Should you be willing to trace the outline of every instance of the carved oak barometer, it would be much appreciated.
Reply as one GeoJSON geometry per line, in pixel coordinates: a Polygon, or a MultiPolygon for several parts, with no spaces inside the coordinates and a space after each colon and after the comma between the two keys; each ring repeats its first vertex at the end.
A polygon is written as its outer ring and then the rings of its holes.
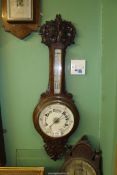
{"type": "Polygon", "coordinates": [[[79,121],[79,114],[77,109],[72,99],[72,95],[68,93],[67,92],[65,88],[65,55],[67,46],[75,42],[74,41],[76,31],[74,27],[71,23],[72,22],[64,21],[62,20],[60,15],[57,15],[55,20],[49,21],[46,22],[40,29],[40,33],[42,37],[42,43],[43,43],[48,46],[49,50],[49,81],[48,90],[44,93],[42,94],[39,102],[36,107],[34,111],[33,118],[34,125],[38,133],[42,136],[45,143],[45,148],[48,154],[51,158],[55,160],[60,158],[65,152],[67,148],[66,144],[69,137],[76,129],[78,127],[79,121]]]}

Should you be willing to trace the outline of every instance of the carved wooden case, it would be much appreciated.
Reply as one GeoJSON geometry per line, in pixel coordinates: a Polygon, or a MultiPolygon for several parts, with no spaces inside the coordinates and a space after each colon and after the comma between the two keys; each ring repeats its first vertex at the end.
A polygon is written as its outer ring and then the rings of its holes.
{"type": "Polygon", "coordinates": [[[62,157],[65,152],[66,152],[67,148],[67,141],[68,139],[73,133],[77,128],[79,124],[79,113],[75,105],[71,94],[66,91],[65,84],[65,61],[66,49],[69,45],[74,43],[74,39],[75,37],[76,31],[74,27],[70,22],[63,20],[62,19],[60,15],[57,15],[55,20],[48,21],[43,25],[42,25],[40,29],[40,33],[42,37],[42,43],[43,43],[48,46],[49,50],[49,79],[48,88],[46,92],[42,94],[38,104],[37,105],[34,111],[33,116],[33,120],[35,128],[40,135],[42,136],[45,143],[44,146],[48,154],[52,159],[56,160],[62,157]],[[44,133],[40,127],[39,122],[40,115],[41,113],[47,106],[53,105],[55,104],[59,104],[65,106],[70,110],[73,115],[74,119],[74,124],[72,129],[66,134],[59,137],[48,136],[48,133],[44,133]],[[60,54],[60,61],[57,65],[56,60],[56,52],[57,50],[60,54]],[[57,83],[58,90],[56,87],[56,72],[58,72],[57,78],[58,77],[57,83]]]}

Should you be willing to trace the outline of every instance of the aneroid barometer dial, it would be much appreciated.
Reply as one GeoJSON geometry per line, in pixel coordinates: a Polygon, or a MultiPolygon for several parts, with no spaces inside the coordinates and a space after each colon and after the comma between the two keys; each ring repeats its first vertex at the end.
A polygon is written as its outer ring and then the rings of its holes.
{"type": "Polygon", "coordinates": [[[53,103],[55,104],[51,104],[45,107],[43,111],[40,113],[39,122],[40,127],[43,132],[47,135],[52,137],[59,138],[59,137],[67,135],[72,129],[74,125],[74,117],[72,111],[66,106],[62,104],[58,103],[53,103]]]}
{"type": "Polygon", "coordinates": [[[33,120],[35,128],[39,134],[43,137],[45,144],[44,146],[48,154],[51,158],[55,160],[60,158],[66,151],[67,147],[66,144],[69,137],[77,128],[79,123],[79,114],[77,109],[73,101],[72,96],[71,94],[67,93],[66,89],[65,88],[65,55],[67,46],[73,43],[75,37],[76,31],[74,27],[71,23],[71,22],[64,21],[62,20],[60,15],[57,15],[55,20],[49,21],[45,23],[47,24],[42,25],[40,29],[40,33],[42,37],[42,42],[48,46],[49,50],[49,79],[48,90],[44,93],[42,94],[39,102],[36,107],[34,111],[33,118],[33,120]]]}

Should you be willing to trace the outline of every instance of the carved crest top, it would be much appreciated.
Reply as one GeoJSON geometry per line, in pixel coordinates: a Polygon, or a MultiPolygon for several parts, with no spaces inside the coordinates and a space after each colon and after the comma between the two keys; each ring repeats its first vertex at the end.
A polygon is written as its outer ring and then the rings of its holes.
{"type": "Polygon", "coordinates": [[[73,26],[71,22],[63,20],[62,21],[61,15],[56,15],[56,16],[55,20],[48,21],[47,20],[45,24],[41,26],[40,31],[40,33],[42,37],[42,43],[43,43],[48,46],[50,46],[54,43],[60,43],[64,45],[66,48],[69,45],[74,43],[75,33],[76,35],[76,30],[74,26],[73,26]]]}

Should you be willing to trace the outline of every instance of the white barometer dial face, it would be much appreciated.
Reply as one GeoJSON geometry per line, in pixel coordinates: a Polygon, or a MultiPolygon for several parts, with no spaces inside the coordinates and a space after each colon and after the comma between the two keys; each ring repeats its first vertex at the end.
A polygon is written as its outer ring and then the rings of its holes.
{"type": "Polygon", "coordinates": [[[62,104],[58,103],[53,103],[55,104],[51,104],[45,107],[39,115],[39,125],[42,131],[47,135],[53,137],[59,137],[67,135],[72,129],[74,125],[74,117],[72,111],[66,106],[62,104]]]}

